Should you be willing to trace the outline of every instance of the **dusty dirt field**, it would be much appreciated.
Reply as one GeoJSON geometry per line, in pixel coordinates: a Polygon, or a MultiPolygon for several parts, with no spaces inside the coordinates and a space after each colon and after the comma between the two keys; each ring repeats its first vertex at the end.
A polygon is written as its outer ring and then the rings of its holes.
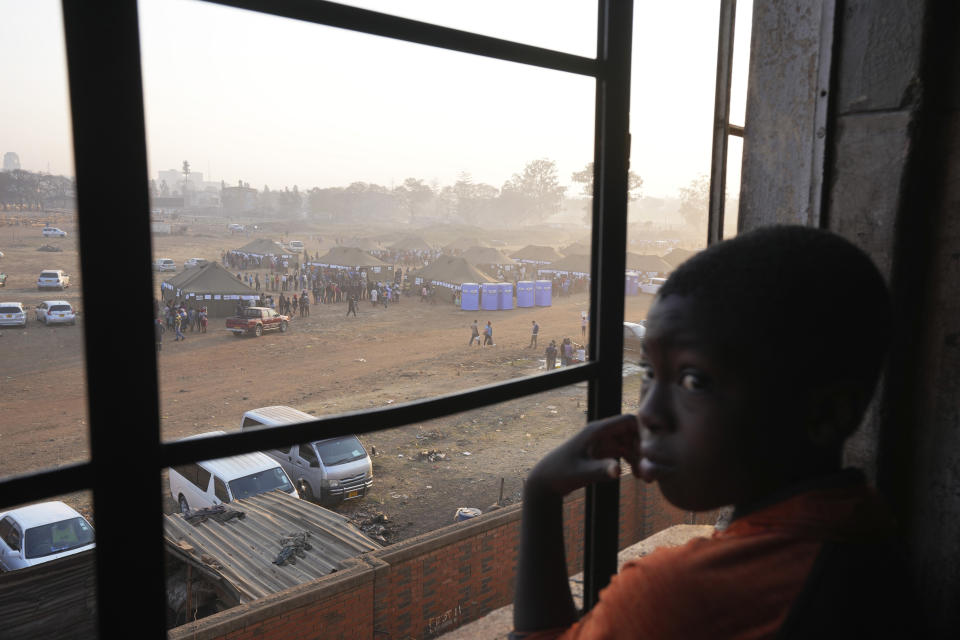
{"type": "MultiPolygon", "coordinates": [[[[557,298],[552,307],[493,312],[463,312],[448,304],[426,305],[411,297],[387,309],[361,302],[359,318],[345,318],[346,304],[312,305],[310,318],[295,318],[288,333],[238,339],[225,331],[222,318],[212,318],[208,334],[188,333],[185,342],[174,342],[167,332],[160,357],[162,438],[173,439],[214,429],[237,430],[243,411],[264,405],[287,404],[318,416],[418,399],[544,371],[543,350],[550,339],[580,338],[580,312],[589,306],[586,294],[557,298]],[[469,324],[474,318],[493,321],[496,347],[468,348],[469,324]],[[532,318],[541,325],[539,349],[527,349],[532,318]]],[[[368,450],[376,449],[373,490],[369,496],[335,508],[361,521],[380,512],[389,520],[384,536],[391,543],[449,524],[458,506],[486,509],[498,501],[502,477],[504,505],[518,500],[523,479],[530,467],[545,453],[585,423],[586,385],[578,385],[474,411],[361,436],[368,450]],[[421,450],[445,453],[444,460],[419,459],[421,450]]],[[[46,299],[68,299],[81,313],[77,326],[46,327],[29,317],[27,328],[0,330],[0,385],[3,415],[0,425],[0,470],[13,475],[88,458],[82,325],[90,319],[82,305],[75,227],[67,220],[52,221],[72,234],[66,239],[41,238],[40,227],[0,226],[0,269],[9,275],[8,286],[0,291],[1,301],[20,301],[32,307],[46,299]],[[37,292],[35,279],[43,268],[63,268],[71,274],[71,287],[65,292],[37,292]],[[64,248],[62,253],[38,252],[36,247],[50,243],[64,248]]],[[[184,259],[195,256],[218,260],[221,250],[242,246],[249,238],[230,236],[223,220],[191,225],[191,235],[155,237],[155,255],[173,258],[181,271],[184,259]]],[[[626,320],[645,318],[650,296],[628,297],[626,320]]],[[[625,377],[624,409],[636,408],[637,378],[625,377]]],[[[89,513],[89,494],[77,494],[67,500],[89,513]]],[[[312,254],[317,248],[315,235],[303,233],[312,254]]],[[[132,319],[118,323],[117,345],[132,319]]],[[[116,424],[117,431],[136,427],[135,419],[116,424]]],[[[166,510],[172,511],[175,503],[166,495],[166,510]]]]}

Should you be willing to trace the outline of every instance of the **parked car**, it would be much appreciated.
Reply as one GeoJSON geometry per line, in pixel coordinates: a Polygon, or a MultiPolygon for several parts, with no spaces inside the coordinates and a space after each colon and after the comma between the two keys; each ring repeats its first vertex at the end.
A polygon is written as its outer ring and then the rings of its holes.
{"type": "Polygon", "coordinates": [[[232,223],[228,225],[228,230],[232,232],[243,232],[245,229],[244,225],[236,223],[232,223]]]}
{"type": "MultiPolygon", "coordinates": [[[[264,451],[272,458],[278,461],[296,486],[301,498],[323,504],[337,503],[366,496],[373,482],[372,462],[366,450],[355,435],[344,435],[264,451]]],[[[314,416],[287,406],[271,406],[247,411],[243,416],[240,429],[245,430],[316,420],[314,416]]]]}
{"type": "Polygon", "coordinates": [[[26,327],[26,313],[23,304],[19,302],[0,302],[0,326],[15,326],[26,327]]]}
{"type": "Polygon", "coordinates": [[[67,301],[57,300],[50,301],[44,301],[35,307],[35,316],[36,320],[48,325],[58,323],[75,325],[76,315],[72,307],[67,301]]]}
{"type": "Polygon", "coordinates": [[[244,307],[240,316],[228,317],[225,322],[226,328],[238,337],[247,334],[259,337],[266,331],[277,330],[281,332],[286,332],[289,322],[289,317],[281,314],[267,307],[244,307]]]}
{"type": "Polygon", "coordinates": [[[7,274],[0,272],[0,287],[5,287],[6,282],[7,278],[7,274]]]}
{"type": "Polygon", "coordinates": [[[46,227],[42,229],[42,237],[66,237],[67,233],[59,228],[53,227],[46,227]]]}
{"type": "Polygon", "coordinates": [[[184,269],[188,269],[205,266],[209,261],[202,258],[195,258],[190,258],[184,262],[184,269]]]}
{"type": "Polygon", "coordinates": [[[175,263],[172,259],[168,258],[156,258],[153,264],[153,269],[160,272],[169,271],[175,271],[176,267],[175,263]]]}
{"type": "Polygon", "coordinates": [[[624,353],[628,352],[639,355],[641,352],[646,329],[643,323],[624,322],[624,353]]]}
{"type": "Polygon", "coordinates": [[[52,501],[19,508],[0,514],[0,568],[6,571],[21,569],[85,551],[95,547],[93,526],[72,508],[60,501],[52,501]]]}
{"type": "Polygon", "coordinates": [[[304,242],[297,240],[292,240],[288,242],[288,247],[290,251],[295,253],[299,253],[304,251],[304,242]]]}
{"type": "MultiPolygon", "coordinates": [[[[277,461],[261,452],[252,452],[235,456],[192,463],[170,468],[168,474],[170,494],[178,502],[181,513],[224,503],[277,489],[298,497],[297,491],[287,475],[277,461]]],[[[184,438],[186,440],[225,434],[223,431],[214,431],[184,438]]]]}
{"type": "Polygon", "coordinates": [[[666,281],[666,278],[653,277],[640,283],[639,289],[641,292],[655,295],[660,289],[666,281]]]}
{"type": "Polygon", "coordinates": [[[45,270],[40,273],[37,282],[37,286],[38,290],[49,288],[63,290],[69,286],[70,280],[70,276],[62,270],[45,270]]]}

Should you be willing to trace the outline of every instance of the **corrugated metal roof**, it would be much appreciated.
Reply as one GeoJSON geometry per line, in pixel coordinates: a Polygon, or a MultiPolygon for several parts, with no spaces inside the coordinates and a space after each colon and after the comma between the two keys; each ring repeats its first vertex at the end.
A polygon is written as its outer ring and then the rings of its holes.
{"type": "Polygon", "coordinates": [[[278,491],[274,491],[229,503],[226,508],[244,512],[244,519],[234,518],[222,522],[212,518],[197,524],[190,523],[179,513],[165,516],[164,536],[169,552],[221,577],[241,604],[296,585],[312,581],[342,567],[344,560],[381,547],[358,530],[344,516],[314,504],[278,491]],[[296,563],[280,566],[273,564],[282,548],[281,537],[307,532],[312,549],[304,551],[305,557],[296,557],[296,563]]]}

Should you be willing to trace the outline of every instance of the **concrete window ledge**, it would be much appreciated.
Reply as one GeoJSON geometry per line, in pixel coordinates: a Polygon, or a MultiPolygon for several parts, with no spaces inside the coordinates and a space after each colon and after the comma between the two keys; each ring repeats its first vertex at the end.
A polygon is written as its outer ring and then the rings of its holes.
{"type": "MultiPolygon", "coordinates": [[[[665,529],[618,552],[618,567],[629,561],[645,556],[660,547],[671,547],[683,545],[693,538],[711,536],[716,527],[708,525],[676,525],[665,529]]],[[[511,604],[491,612],[485,616],[441,636],[442,640],[496,640],[505,639],[513,627],[513,608],[511,604]]],[[[582,606],[582,598],[583,576],[582,572],[570,577],[570,587],[577,607],[582,606]]]]}

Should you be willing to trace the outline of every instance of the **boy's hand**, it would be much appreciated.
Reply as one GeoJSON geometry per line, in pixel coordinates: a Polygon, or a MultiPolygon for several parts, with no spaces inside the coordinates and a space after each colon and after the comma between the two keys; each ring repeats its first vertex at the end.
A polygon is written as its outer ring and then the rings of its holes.
{"type": "Polygon", "coordinates": [[[630,464],[633,474],[639,477],[640,439],[637,418],[629,413],[588,423],[584,429],[543,458],[529,474],[525,489],[525,497],[561,497],[574,490],[596,482],[618,478],[620,474],[619,458],[623,458],[630,464]]]}

